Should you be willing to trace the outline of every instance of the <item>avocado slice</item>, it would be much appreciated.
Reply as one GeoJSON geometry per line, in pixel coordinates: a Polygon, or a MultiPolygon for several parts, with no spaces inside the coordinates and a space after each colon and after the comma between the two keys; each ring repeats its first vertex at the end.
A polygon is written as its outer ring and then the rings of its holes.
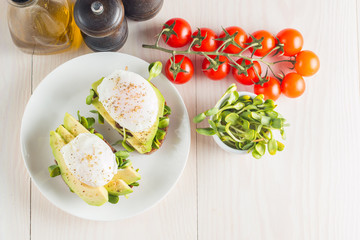
{"type": "Polygon", "coordinates": [[[119,196],[121,195],[125,195],[133,192],[133,191],[126,182],[121,179],[113,179],[113,180],[104,186],[111,195],[119,196]]]}
{"type": "Polygon", "coordinates": [[[128,166],[127,168],[121,169],[118,170],[117,174],[115,174],[112,180],[108,184],[104,186],[108,191],[110,194],[118,196],[128,194],[133,192],[133,191],[128,185],[141,179],[141,177],[139,173],[134,170],[132,166],[128,166]]]}
{"type": "MultiPolygon", "coordinates": [[[[165,103],[165,100],[160,91],[155,87],[151,85],[155,91],[158,101],[159,107],[158,116],[156,121],[151,128],[146,131],[142,132],[130,132],[132,136],[127,137],[126,141],[140,153],[146,153],[152,151],[152,144],[158,129],[159,121],[159,117],[162,117],[165,103]]],[[[97,110],[111,126],[115,129],[123,136],[123,128],[118,128],[116,122],[107,112],[102,104],[99,100],[98,96],[97,87],[102,83],[103,78],[92,84],[92,89],[96,92],[96,97],[93,98],[92,103],[97,110]]]]}
{"type": "Polygon", "coordinates": [[[75,137],[81,133],[89,133],[89,131],[78,121],[71,115],[68,113],[66,113],[64,119],[64,126],[71,134],[75,136],[75,137]]]}
{"type": "Polygon", "coordinates": [[[66,143],[68,143],[75,138],[74,135],[72,135],[66,128],[65,129],[63,125],[60,125],[56,130],[57,133],[64,139],[66,143]]]}
{"type": "Polygon", "coordinates": [[[64,125],[60,125],[55,131],[50,131],[50,145],[61,172],[61,174],[65,182],[69,187],[71,191],[75,193],[90,205],[99,206],[108,201],[108,193],[115,196],[124,195],[134,192],[128,185],[141,179],[140,174],[138,173],[130,166],[124,169],[119,170],[118,172],[109,183],[101,187],[92,187],[81,182],[71,173],[67,167],[60,150],[64,145],[68,143],[81,133],[88,133],[89,131],[69,113],[66,113],[64,119],[64,125]]]}
{"type": "Polygon", "coordinates": [[[117,174],[114,175],[113,179],[121,179],[125,182],[130,185],[131,184],[141,179],[141,177],[139,173],[135,171],[133,167],[130,166],[123,169],[119,169],[117,173],[117,174]]]}
{"type": "Polygon", "coordinates": [[[88,185],[81,182],[71,173],[66,164],[60,151],[61,149],[66,143],[60,134],[54,131],[50,131],[50,145],[52,149],[55,158],[60,168],[62,178],[69,187],[72,190],[89,205],[100,206],[108,201],[108,194],[107,190],[103,187],[93,187],[88,185]]]}

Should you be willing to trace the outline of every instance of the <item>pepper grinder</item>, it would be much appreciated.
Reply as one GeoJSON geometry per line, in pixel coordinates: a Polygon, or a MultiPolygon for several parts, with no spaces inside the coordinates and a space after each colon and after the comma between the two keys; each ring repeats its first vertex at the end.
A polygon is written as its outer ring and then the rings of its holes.
{"type": "Polygon", "coordinates": [[[128,27],[123,4],[121,0],[77,0],[74,7],[74,19],[81,31],[84,41],[88,47],[94,51],[117,51],[125,44],[128,34],[128,27]]]}
{"type": "Polygon", "coordinates": [[[131,20],[138,21],[144,21],[153,18],[161,10],[164,0],[123,0],[124,8],[125,6],[126,17],[130,18],[131,20]]]}

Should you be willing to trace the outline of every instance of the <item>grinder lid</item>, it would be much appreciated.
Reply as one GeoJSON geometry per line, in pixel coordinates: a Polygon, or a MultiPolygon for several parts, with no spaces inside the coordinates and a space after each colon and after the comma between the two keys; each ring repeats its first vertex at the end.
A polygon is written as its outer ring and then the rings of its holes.
{"type": "Polygon", "coordinates": [[[103,37],[108,35],[118,29],[124,18],[124,8],[121,0],[77,0],[74,7],[74,18],[76,23],[83,33],[90,36],[97,37],[103,37]]]}

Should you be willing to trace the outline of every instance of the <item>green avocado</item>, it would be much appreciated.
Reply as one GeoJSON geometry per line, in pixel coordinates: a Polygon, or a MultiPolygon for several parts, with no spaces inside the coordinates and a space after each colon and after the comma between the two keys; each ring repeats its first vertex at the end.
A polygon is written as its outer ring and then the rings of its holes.
{"type": "MultiPolygon", "coordinates": [[[[156,95],[158,99],[159,106],[158,117],[156,121],[152,127],[146,131],[142,132],[130,132],[132,136],[127,136],[126,141],[140,153],[146,153],[152,151],[152,144],[156,134],[158,130],[159,121],[159,117],[162,117],[164,108],[165,102],[164,98],[159,90],[155,86],[151,85],[155,91],[156,95]]],[[[92,89],[96,92],[96,97],[92,99],[92,104],[108,123],[122,135],[123,135],[123,129],[116,126],[117,125],[115,121],[108,113],[103,106],[98,97],[97,87],[100,85],[103,79],[100,79],[92,84],[92,89]]]]}
{"type": "Polygon", "coordinates": [[[61,135],[58,132],[67,130],[65,128],[57,132],[53,131],[50,132],[50,145],[52,149],[53,154],[60,168],[61,175],[63,179],[68,186],[72,190],[81,198],[90,205],[98,206],[102,205],[108,201],[108,194],[107,190],[103,187],[93,187],[85,184],[81,182],[71,173],[66,164],[60,151],[63,146],[67,143],[65,139],[69,140],[69,136],[61,135]]]}
{"type": "Polygon", "coordinates": [[[121,179],[125,182],[130,185],[131,184],[141,179],[141,177],[139,173],[135,171],[133,167],[130,166],[123,169],[119,169],[117,173],[117,174],[114,175],[113,179],[121,179]]]}
{"type": "Polygon", "coordinates": [[[124,195],[128,194],[133,192],[133,191],[126,182],[121,179],[113,179],[113,180],[104,186],[107,190],[109,193],[109,194],[117,196],[124,195]]]}
{"type": "Polygon", "coordinates": [[[141,177],[139,173],[134,170],[132,166],[128,166],[127,168],[121,169],[118,170],[117,174],[115,174],[113,178],[105,187],[108,191],[110,194],[118,196],[121,195],[125,195],[133,192],[133,191],[128,185],[137,181],[141,179],[141,177]]]}
{"type": "Polygon", "coordinates": [[[66,113],[64,119],[64,125],[65,129],[69,131],[75,137],[81,133],[89,133],[89,131],[78,121],[71,115],[68,113],[66,113]]]}
{"type": "Polygon", "coordinates": [[[50,132],[50,145],[60,170],[62,177],[71,190],[90,205],[99,206],[103,204],[109,200],[108,195],[109,194],[116,196],[132,193],[134,191],[127,185],[139,180],[140,180],[140,175],[130,166],[124,169],[120,169],[110,182],[104,186],[98,187],[92,187],[81,182],[71,173],[66,164],[60,151],[62,147],[68,143],[81,133],[88,133],[89,131],[70,114],[66,113],[64,119],[64,125],[60,125],[56,130],[50,132]]]}

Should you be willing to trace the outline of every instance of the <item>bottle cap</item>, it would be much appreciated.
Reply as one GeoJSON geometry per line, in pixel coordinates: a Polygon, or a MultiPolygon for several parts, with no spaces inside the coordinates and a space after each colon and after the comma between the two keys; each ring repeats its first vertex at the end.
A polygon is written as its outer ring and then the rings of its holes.
{"type": "Polygon", "coordinates": [[[124,19],[124,8],[121,0],[77,0],[74,7],[74,18],[76,23],[83,33],[90,36],[97,37],[104,37],[112,33],[117,30],[124,19]]]}
{"type": "Polygon", "coordinates": [[[24,7],[30,5],[35,1],[33,0],[9,0],[8,2],[13,5],[21,7],[24,7]]]}

